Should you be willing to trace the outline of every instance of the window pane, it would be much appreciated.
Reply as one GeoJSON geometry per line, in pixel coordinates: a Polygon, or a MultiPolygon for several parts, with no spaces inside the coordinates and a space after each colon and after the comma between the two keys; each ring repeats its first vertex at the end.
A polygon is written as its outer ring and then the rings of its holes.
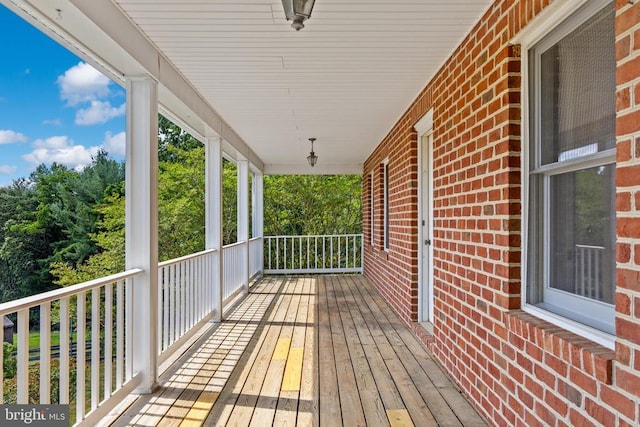
{"type": "Polygon", "coordinates": [[[541,164],[546,164],[578,158],[615,147],[615,85],[614,12],[613,6],[605,8],[541,54],[540,59],[540,100],[541,164]]]}
{"type": "Polygon", "coordinates": [[[615,287],[614,272],[615,213],[612,196],[615,190],[615,165],[607,165],[558,175],[550,177],[550,287],[607,303],[613,304],[615,287]]]}

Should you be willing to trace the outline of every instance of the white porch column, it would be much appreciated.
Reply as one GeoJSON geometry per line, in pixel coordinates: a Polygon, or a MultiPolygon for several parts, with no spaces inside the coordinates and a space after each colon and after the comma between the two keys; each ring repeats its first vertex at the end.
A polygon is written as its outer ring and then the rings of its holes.
{"type": "Polygon", "coordinates": [[[222,143],[221,138],[206,138],[205,143],[205,217],[206,249],[217,249],[217,254],[213,268],[213,274],[211,286],[213,287],[213,299],[212,303],[214,311],[214,321],[220,322],[222,318],[223,289],[222,218],[222,143]]]}
{"type": "Polygon", "coordinates": [[[144,270],[143,275],[135,278],[132,290],[133,323],[132,356],[133,374],[142,373],[142,381],[135,391],[139,393],[151,393],[157,384],[158,286],[158,206],[157,183],[158,155],[158,115],[157,82],[148,76],[128,76],[126,80],[126,170],[125,193],[126,200],[125,227],[126,242],[125,246],[126,262],[126,269],[139,268],[144,270]]]}
{"type": "MultiPolygon", "coordinates": [[[[253,187],[252,196],[252,209],[253,237],[264,237],[264,204],[263,199],[264,195],[263,180],[263,174],[254,174],[252,183],[253,187]]],[[[263,255],[264,239],[263,239],[260,252],[260,277],[264,269],[264,259],[263,255]]]]}
{"type": "Polygon", "coordinates": [[[244,289],[245,293],[249,293],[249,188],[248,184],[249,178],[249,171],[248,160],[238,161],[237,168],[238,189],[237,200],[237,225],[238,241],[245,241],[244,252],[244,259],[242,265],[243,270],[242,275],[244,282],[244,289]]]}

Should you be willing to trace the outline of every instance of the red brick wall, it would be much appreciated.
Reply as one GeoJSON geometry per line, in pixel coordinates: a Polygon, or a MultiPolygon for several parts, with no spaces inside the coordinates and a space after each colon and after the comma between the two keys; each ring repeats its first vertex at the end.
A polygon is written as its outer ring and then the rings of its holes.
{"type": "MultiPolygon", "coordinates": [[[[365,176],[375,170],[375,245],[370,245],[369,226],[365,227],[365,274],[407,323],[417,320],[418,244],[418,143],[414,125],[428,110],[433,109],[434,275],[435,301],[434,337],[428,341],[435,356],[485,417],[498,425],[631,425],[640,423],[640,1],[616,0],[617,108],[617,267],[616,322],[617,338],[615,352],[520,311],[521,208],[520,49],[507,43],[548,4],[548,0],[497,0],[363,165],[365,176]],[[390,251],[382,250],[382,176],[378,171],[385,158],[390,162],[390,251]]],[[[370,221],[369,196],[370,184],[364,180],[364,221],[370,221]]]]}

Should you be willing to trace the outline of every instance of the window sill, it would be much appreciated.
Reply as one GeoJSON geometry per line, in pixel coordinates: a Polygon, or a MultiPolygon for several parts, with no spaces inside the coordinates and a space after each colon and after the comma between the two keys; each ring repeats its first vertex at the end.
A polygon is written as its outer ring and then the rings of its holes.
{"type": "Polygon", "coordinates": [[[569,319],[553,312],[530,304],[523,304],[522,310],[555,326],[579,336],[583,338],[594,342],[613,351],[615,348],[615,336],[610,334],[593,328],[569,319]]]}
{"type": "Polygon", "coordinates": [[[613,363],[615,359],[615,351],[609,347],[577,334],[562,326],[557,325],[530,312],[535,310],[529,309],[525,310],[514,310],[507,313],[507,327],[509,331],[524,341],[529,342],[564,361],[577,369],[603,383],[612,385],[613,363]]]}

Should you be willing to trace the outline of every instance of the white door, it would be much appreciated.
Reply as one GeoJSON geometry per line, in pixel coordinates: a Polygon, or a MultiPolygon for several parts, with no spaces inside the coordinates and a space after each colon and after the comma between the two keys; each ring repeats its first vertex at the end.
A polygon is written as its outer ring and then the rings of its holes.
{"type": "Polygon", "coordinates": [[[432,144],[432,133],[430,131],[420,136],[421,150],[421,214],[420,218],[421,232],[420,234],[421,238],[421,276],[419,293],[420,303],[420,321],[425,322],[433,322],[433,258],[432,235],[432,213],[433,209],[432,184],[432,166],[431,162],[432,144]]]}

